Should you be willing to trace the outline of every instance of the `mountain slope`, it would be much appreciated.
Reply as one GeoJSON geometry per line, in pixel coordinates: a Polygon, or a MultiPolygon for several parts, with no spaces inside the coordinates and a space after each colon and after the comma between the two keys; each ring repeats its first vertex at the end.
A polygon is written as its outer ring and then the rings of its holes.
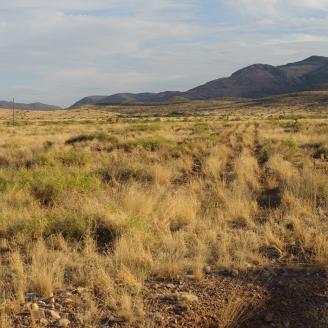
{"type": "Polygon", "coordinates": [[[99,104],[103,105],[117,103],[129,103],[134,102],[139,103],[169,102],[178,99],[204,99],[230,97],[247,98],[257,98],[294,92],[303,91],[328,90],[328,58],[320,56],[311,56],[305,60],[280,66],[274,66],[262,64],[258,64],[252,65],[237,71],[227,78],[220,78],[209,82],[185,92],[174,91],[170,91],[158,93],[140,93],[138,94],[126,93],[117,94],[99,99],[92,97],[85,98],[73,105],[72,108],[78,107],[86,103],[85,99],[87,99],[87,104],[99,104]]]}
{"type": "MultiPolygon", "coordinates": [[[[21,103],[15,103],[15,107],[16,109],[29,110],[42,110],[49,111],[54,110],[61,109],[61,107],[45,104],[38,102],[29,104],[21,103]]],[[[0,101],[0,108],[10,109],[13,107],[13,103],[8,101],[0,101]]]]}

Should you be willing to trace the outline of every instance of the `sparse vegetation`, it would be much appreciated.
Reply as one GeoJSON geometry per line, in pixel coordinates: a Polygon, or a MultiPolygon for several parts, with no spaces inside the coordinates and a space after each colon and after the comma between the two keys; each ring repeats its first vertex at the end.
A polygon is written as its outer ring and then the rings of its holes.
{"type": "MultiPolygon", "coordinates": [[[[79,318],[70,318],[79,327],[99,327],[110,319],[128,325],[150,323],[148,303],[144,299],[149,284],[158,281],[169,281],[191,276],[200,286],[210,272],[246,272],[253,269],[259,270],[281,263],[304,263],[326,267],[328,263],[328,198],[327,153],[328,131],[322,129],[316,134],[318,122],[307,112],[301,112],[297,120],[284,111],[256,108],[252,109],[214,110],[215,102],[201,102],[202,112],[195,111],[195,102],[173,105],[159,118],[159,113],[117,114],[102,110],[94,111],[90,109],[52,113],[17,113],[17,121],[24,114],[24,124],[11,127],[7,124],[6,110],[1,113],[0,194],[0,327],[19,327],[16,314],[20,312],[28,294],[35,293],[44,298],[63,291],[72,290],[85,298],[79,306],[79,318]],[[191,112],[187,114],[182,106],[190,106],[191,112]]],[[[247,300],[238,295],[229,298],[218,319],[222,327],[235,327],[248,309],[247,300]]],[[[178,304],[179,312],[190,305],[178,304]]],[[[328,116],[321,119],[320,123],[328,123],[328,116]]],[[[26,319],[31,326],[34,319],[26,319]]]]}

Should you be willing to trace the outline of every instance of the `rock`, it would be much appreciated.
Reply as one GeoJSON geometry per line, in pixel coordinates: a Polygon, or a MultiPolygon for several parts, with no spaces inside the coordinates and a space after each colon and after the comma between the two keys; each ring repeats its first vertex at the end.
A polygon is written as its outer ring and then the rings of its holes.
{"type": "Polygon", "coordinates": [[[273,322],[274,317],[273,313],[269,312],[265,315],[264,320],[265,322],[269,323],[273,322]]]}
{"type": "Polygon", "coordinates": [[[231,272],[231,276],[233,277],[237,277],[239,275],[239,271],[235,269],[232,269],[231,272]]]}
{"type": "Polygon", "coordinates": [[[176,304],[180,306],[184,306],[187,304],[198,302],[198,297],[195,295],[190,293],[184,292],[180,292],[182,293],[177,293],[163,296],[162,299],[176,304]]]}
{"type": "Polygon", "coordinates": [[[273,245],[267,245],[260,247],[260,253],[264,256],[268,258],[273,260],[274,259],[278,259],[282,257],[282,252],[277,246],[273,245]]]}
{"type": "Polygon", "coordinates": [[[34,303],[33,304],[32,302],[31,307],[32,312],[34,309],[34,311],[39,310],[39,308],[38,304],[34,303]]]}
{"type": "Polygon", "coordinates": [[[198,302],[198,297],[195,295],[191,293],[182,292],[177,294],[177,299],[179,303],[188,304],[194,303],[198,302]]]}
{"type": "Polygon", "coordinates": [[[204,271],[206,274],[210,274],[212,271],[211,267],[209,266],[205,266],[204,271]]]}
{"type": "Polygon", "coordinates": [[[171,283],[167,284],[166,283],[166,287],[170,289],[174,289],[175,287],[175,285],[171,283]]]}
{"type": "Polygon", "coordinates": [[[52,319],[56,320],[60,320],[61,318],[60,314],[56,311],[52,310],[50,311],[49,312],[49,313],[52,319]]]}
{"type": "Polygon", "coordinates": [[[25,297],[26,301],[30,302],[33,301],[37,300],[37,294],[35,293],[26,293],[25,297]]]}
{"type": "Polygon", "coordinates": [[[186,276],[185,274],[185,278],[191,280],[196,280],[195,275],[191,274],[187,274],[186,276]]]}
{"type": "Polygon", "coordinates": [[[60,319],[58,322],[58,326],[61,327],[65,327],[63,328],[69,327],[70,323],[71,322],[67,319],[60,319]]]}

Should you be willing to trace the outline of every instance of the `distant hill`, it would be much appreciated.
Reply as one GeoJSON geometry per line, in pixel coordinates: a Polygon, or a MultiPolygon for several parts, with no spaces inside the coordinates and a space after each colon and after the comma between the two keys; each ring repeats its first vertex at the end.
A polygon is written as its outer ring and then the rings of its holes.
{"type": "MultiPolygon", "coordinates": [[[[15,103],[15,107],[16,109],[27,110],[38,110],[43,111],[41,110],[48,111],[60,109],[62,109],[60,107],[51,105],[45,104],[38,102],[29,104],[21,103],[15,103]]],[[[0,101],[0,108],[10,109],[13,107],[13,103],[8,101],[0,101]]]]}
{"type": "Polygon", "coordinates": [[[253,99],[282,94],[304,91],[328,90],[328,58],[320,56],[313,56],[301,61],[280,66],[274,66],[263,64],[255,64],[237,71],[227,78],[221,78],[214,80],[185,92],[173,91],[169,91],[158,93],[137,93],[139,94],[125,93],[117,94],[109,96],[93,96],[84,98],[70,107],[75,108],[85,105],[105,105],[119,103],[145,103],[168,102],[174,102],[178,100],[188,100],[235,97],[240,98],[249,98],[253,99]]]}

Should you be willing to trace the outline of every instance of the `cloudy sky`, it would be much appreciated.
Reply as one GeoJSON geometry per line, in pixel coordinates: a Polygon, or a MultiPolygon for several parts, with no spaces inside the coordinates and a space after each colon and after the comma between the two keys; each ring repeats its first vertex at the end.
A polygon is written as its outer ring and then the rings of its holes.
{"type": "Polygon", "coordinates": [[[108,95],[119,92],[129,92],[176,90],[185,90],[215,78],[229,75],[234,71],[244,66],[255,63],[281,64],[303,59],[313,54],[328,56],[328,0],[51,0],[1,0],[0,11],[0,70],[1,74],[0,100],[14,97],[21,102],[39,101],[66,106],[87,95],[100,94],[108,95]]]}

